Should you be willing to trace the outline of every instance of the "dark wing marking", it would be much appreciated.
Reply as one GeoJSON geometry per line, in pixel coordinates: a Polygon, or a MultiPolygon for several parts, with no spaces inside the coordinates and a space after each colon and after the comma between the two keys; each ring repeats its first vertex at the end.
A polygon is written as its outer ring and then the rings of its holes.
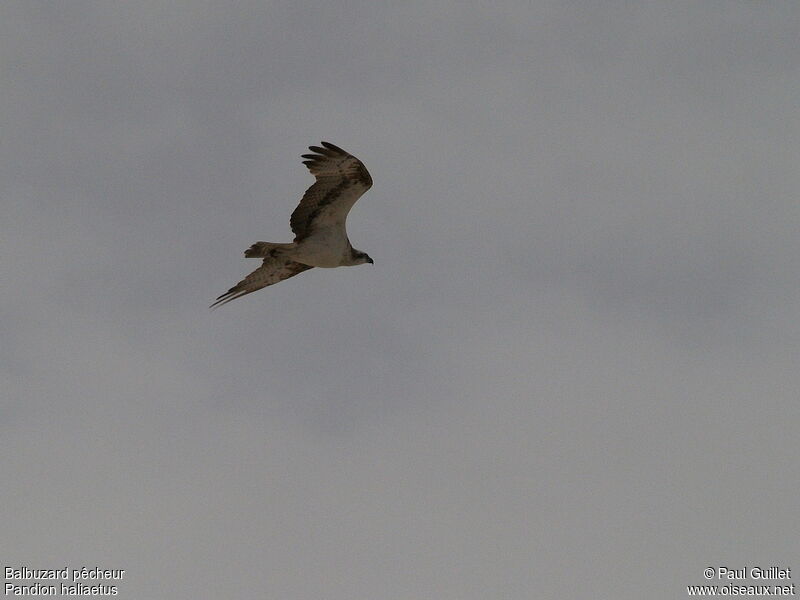
{"type": "Polygon", "coordinates": [[[316,154],[302,154],[308,168],[316,178],[316,182],[306,191],[301,201],[292,214],[290,221],[291,227],[296,236],[294,241],[300,241],[312,234],[315,229],[327,226],[344,226],[344,222],[351,207],[372,185],[372,178],[362,162],[339,147],[323,141],[322,147],[310,146],[310,150],[316,154]]]}
{"type": "Polygon", "coordinates": [[[212,308],[219,306],[265,287],[269,286],[294,276],[313,267],[281,257],[266,257],[261,266],[247,276],[224,294],[218,297],[211,307],[212,308]]]}

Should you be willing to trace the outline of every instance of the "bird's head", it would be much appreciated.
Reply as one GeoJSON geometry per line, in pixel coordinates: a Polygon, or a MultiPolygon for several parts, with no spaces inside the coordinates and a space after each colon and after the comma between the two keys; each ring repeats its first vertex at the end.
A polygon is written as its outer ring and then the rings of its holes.
{"type": "Polygon", "coordinates": [[[374,264],[373,260],[367,253],[357,250],[353,249],[352,254],[353,265],[363,264],[365,263],[374,264]]]}

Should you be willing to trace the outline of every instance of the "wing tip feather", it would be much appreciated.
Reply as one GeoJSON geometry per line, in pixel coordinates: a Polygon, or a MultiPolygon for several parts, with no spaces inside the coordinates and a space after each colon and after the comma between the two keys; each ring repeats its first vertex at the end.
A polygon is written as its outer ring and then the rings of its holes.
{"type": "Polygon", "coordinates": [[[341,148],[333,144],[326,141],[321,141],[322,146],[330,150],[340,153],[345,154],[350,154],[341,148]]]}

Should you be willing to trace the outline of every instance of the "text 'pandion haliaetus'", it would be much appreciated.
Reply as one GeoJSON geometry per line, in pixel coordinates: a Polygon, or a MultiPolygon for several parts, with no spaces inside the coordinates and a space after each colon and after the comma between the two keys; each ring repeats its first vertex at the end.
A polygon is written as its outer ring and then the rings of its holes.
{"type": "Polygon", "coordinates": [[[218,297],[212,308],[291,277],[314,267],[332,268],[374,262],[367,254],[352,247],[346,233],[346,218],[352,206],[372,185],[371,176],[362,162],[339,147],[323,141],[322,147],[312,146],[308,148],[315,154],[303,154],[304,163],[317,180],[306,192],[291,216],[290,225],[296,237],[292,243],[255,242],[244,254],[249,258],[263,258],[263,264],[227,292],[218,297]]]}

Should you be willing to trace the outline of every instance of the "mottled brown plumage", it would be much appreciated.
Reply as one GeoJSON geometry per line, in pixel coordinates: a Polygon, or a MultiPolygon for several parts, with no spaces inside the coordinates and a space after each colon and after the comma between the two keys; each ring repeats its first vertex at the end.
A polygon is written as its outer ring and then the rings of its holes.
{"type": "Polygon", "coordinates": [[[313,267],[286,259],[282,257],[266,257],[259,268],[252,272],[224,294],[218,297],[211,307],[212,308],[219,306],[267,286],[274,284],[294,276],[313,267]]]}
{"type": "Polygon", "coordinates": [[[295,241],[299,242],[313,233],[314,225],[324,225],[325,221],[340,219],[344,220],[353,204],[372,186],[372,178],[362,162],[339,147],[323,141],[322,147],[312,146],[308,148],[317,154],[303,154],[304,163],[316,178],[316,182],[307,190],[299,204],[291,215],[290,225],[296,236],[295,241]]]}

